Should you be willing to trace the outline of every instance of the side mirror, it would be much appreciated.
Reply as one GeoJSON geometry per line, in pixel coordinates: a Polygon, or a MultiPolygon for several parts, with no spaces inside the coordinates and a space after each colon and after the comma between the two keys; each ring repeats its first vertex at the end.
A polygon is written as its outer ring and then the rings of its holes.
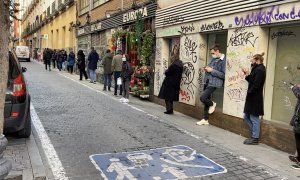
{"type": "Polygon", "coordinates": [[[22,67],[22,72],[26,72],[27,70],[27,68],[26,67],[22,67]]]}

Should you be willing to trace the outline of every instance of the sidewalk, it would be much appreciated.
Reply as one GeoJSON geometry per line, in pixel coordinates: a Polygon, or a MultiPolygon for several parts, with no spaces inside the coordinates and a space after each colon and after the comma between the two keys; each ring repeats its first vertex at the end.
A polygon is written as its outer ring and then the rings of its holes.
{"type": "MultiPolygon", "coordinates": [[[[142,111],[155,117],[157,120],[165,122],[172,125],[184,133],[196,139],[204,141],[208,146],[213,145],[221,147],[225,152],[229,152],[250,164],[257,167],[261,167],[267,170],[267,173],[279,176],[282,180],[289,179],[300,179],[300,170],[295,170],[290,167],[291,163],[288,158],[288,154],[273,148],[264,144],[260,144],[256,146],[252,146],[244,145],[243,142],[246,138],[236,134],[232,133],[223,129],[218,128],[211,125],[207,126],[197,126],[196,123],[199,120],[177,112],[173,115],[165,115],[164,113],[165,107],[137,98],[130,96],[130,102],[128,105],[137,110],[142,111]]],[[[120,96],[114,96],[112,91],[103,91],[103,84],[98,83],[96,84],[92,84],[85,80],[79,82],[79,75],[74,74],[72,75],[66,72],[60,72],[56,69],[51,71],[58,72],[63,78],[67,78],[86,87],[117,100],[121,98],[120,96]]]]}
{"type": "Polygon", "coordinates": [[[26,138],[19,139],[12,137],[7,137],[8,141],[8,145],[5,151],[4,152],[4,158],[12,162],[12,169],[9,174],[5,179],[6,180],[47,180],[44,167],[33,135],[31,135],[30,138],[24,139],[26,138]]]}

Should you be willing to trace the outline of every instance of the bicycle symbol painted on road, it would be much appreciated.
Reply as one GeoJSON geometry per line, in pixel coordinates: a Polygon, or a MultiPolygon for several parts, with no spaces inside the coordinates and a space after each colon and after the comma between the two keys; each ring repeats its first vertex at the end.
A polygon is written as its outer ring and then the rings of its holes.
{"type": "Polygon", "coordinates": [[[181,145],[177,146],[169,147],[141,151],[119,153],[99,154],[91,155],[90,158],[92,162],[101,173],[102,177],[107,180],[151,180],[174,179],[179,179],[194,178],[217,174],[225,173],[227,172],[226,168],[214,162],[201,154],[197,154],[195,150],[186,146],[181,145]]]}

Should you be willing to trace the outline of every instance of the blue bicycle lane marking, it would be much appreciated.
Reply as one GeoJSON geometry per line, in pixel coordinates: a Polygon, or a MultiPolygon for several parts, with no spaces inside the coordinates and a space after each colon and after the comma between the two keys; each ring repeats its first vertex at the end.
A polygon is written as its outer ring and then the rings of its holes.
{"type": "Polygon", "coordinates": [[[90,158],[95,167],[100,171],[103,178],[109,180],[121,179],[136,180],[140,179],[145,180],[177,179],[195,178],[217,174],[225,173],[227,172],[226,168],[218,164],[201,154],[197,154],[196,151],[189,147],[181,145],[168,147],[138,151],[131,152],[115,153],[99,154],[91,155],[90,158]]]}

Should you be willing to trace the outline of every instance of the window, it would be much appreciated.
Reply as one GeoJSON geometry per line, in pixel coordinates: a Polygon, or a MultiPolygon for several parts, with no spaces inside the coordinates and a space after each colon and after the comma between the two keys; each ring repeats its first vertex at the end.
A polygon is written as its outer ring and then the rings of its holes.
{"type": "Polygon", "coordinates": [[[80,3],[80,14],[83,14],[89,11],[89,7],[90,3],[89,2],[91,1],[87,0],[81,0],[80,3]]]}
{"type": "Polygon", "coordinates": [[[103,4],[106,2],[110,1],[108,0],[93,0],[93,8],[94,8],[103,4]]]}

